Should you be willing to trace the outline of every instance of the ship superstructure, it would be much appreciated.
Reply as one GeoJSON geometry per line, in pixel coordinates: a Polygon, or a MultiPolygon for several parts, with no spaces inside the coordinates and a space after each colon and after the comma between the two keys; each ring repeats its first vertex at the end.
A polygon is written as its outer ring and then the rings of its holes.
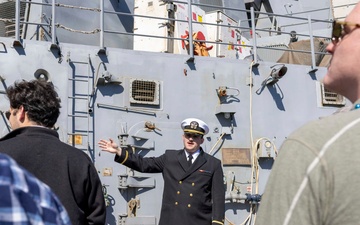
{"type": "Polygon", "coordinates": [[[145,174],[134,171],[114,162],[112,155],[100,151],[96,144],[99,139],[112,138],[122,146],[130,146],[136,154],[147,156],[159,156],[167,149],[182,149],[180,121],[189,117],[200,118],[208,123],[210,130],[203,145],[204,151],[222,160],[226,190],[226,224],[253,224],[265,185],[280,146],[290,133],[307,122],[324,117],[341,110],[349,104],[346,99],[324,88],[320,81],[325,76],[330,57],[324,49],[331,38],[332,20],[344,18],[357,1],[261,0],[184,0],[172,1],[168,0],[54,1],[13,1],[1,0],[0,5],[0,120],[1,137],[9,132],[10,127],[4,113],[9,107],[4,90],[15,81],[21,79],[41,79],[55,84],[62,101],[62,111],[56,127],[62,141],[79,148],[90,156],[99,172],[104,188],[104,197],[107,203],[107,225],[156,225],[159,220],[163,183],[161,174],[145,174]]]}

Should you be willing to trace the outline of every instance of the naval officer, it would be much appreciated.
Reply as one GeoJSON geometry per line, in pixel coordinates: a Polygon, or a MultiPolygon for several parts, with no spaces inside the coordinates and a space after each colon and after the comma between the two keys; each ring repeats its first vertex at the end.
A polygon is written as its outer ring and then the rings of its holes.
{"type": "Polygon", "coordinates": [[[162,155],[158,157],[142,157],[137,154],[133,154],[132,149],[120,148],[112,139],[99,141],[99,147],[104,151],[115,153],[115,161],[140,172],[151,173],[163,173],[164,187],[160,220],[159,225],[185,225],[207,225],[224,224],[225,205],[225,191],[223,179],[223,172],[220,160],[204,152],[200,145],[204,142],[203,136],[207,134],[209,130],[208,125],[204,122],[195,118],[187,118],[180,124],[184,132],[182,137],[184,148],[179,150],[168,150],[162,155]]]}

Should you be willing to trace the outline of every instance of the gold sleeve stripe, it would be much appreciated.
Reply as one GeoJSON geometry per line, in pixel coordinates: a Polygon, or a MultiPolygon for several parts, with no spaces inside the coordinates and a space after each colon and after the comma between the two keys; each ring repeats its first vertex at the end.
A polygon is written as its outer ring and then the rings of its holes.
{"type": "Polygon", "coordinates": [[[126,151],[126,154],[125,159],[120,163],[123,164],[128,158],[128,151],[126,151]]]}
{"type": "Polygon", "coordinates": [[[225,223],[215,220],[213,220],[212,223],[215,223],[223,225],[225,223]]]}

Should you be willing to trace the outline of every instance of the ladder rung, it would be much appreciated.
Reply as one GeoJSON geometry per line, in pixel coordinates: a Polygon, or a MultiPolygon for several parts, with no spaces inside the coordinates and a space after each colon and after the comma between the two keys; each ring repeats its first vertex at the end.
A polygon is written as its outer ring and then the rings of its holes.
{"type": "Polygon", "coordinates": [[[73,61],[69,61],[69,63],[74,63],[85,64],[89,64],[89,62],[73,61]]]}
{"type": "Polygon", "coordinates": [[[74,97],[70,96],[67,98],[73,99],[86,100],[88,100],[88,98],[80,97],[74,97]]]}
{"type": "Polygon", "coordinates": [[[72,81],[85,82],[89,82],[89,80],[82,79],[78,79],[68,78],[68,80],[72,81]]]}
{"type": "Polygon", "coordinates": [[[87,134],[73,133],[67,133],[67,135],[74,135],[85,136],[89,136],[87,134]]]}
{"type": "Polygon", "coordinates": [[[68,117],[73,117],[84,118],[88,118],[88,116],[74,115],[69,114],[71,115],[69,115],[68,113],[68,117]]]}

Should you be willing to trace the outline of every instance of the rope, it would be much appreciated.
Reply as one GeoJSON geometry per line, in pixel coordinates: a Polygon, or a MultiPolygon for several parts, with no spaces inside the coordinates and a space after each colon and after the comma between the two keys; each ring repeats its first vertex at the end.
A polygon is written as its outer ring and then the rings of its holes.
{"type": "Polygon", "coordinates": [[[15,20],[11,19],[0,18],[0,21],[12,23],[14,23],[14,21],[15,20]]]}
{"type": "Polygon", "coordinates": [[[55,7],[56,6],[68,8],[75,8],[84,10],[95,11],[100,12],[102,11],[98,8],[80,7],[82,6],[64,5],[66,4],[55,3],[55,7]]]}
{"type": "MultiPolygon", "coordinates": [[[[101,30],[99,28],[95,29],[92,31],[86,31],[76,30],[65,26],[60,24],[56,24],[56,27],[64,29],[68,31],[80,33],[85,34],[92,34],[99,33],[101,30]]],[[[101,12],[101,9],[97,8],[93,8],[77,6],[63,4],[57,3],[55,3],[55,6],[67,8],[71,8],[76,9],[86,10],[98,12],[101,12]]],[[[13,23],[16,21],[13,19],[0,18],[0,21],[5,22],[13,23]]],[[[13,0],[9,0],[11,1],[13,0]]]]}
{"type": "Polygon", "coordinates": [[[77,30],[70,28],[69,28],[65,26],[60,24],[56,24],[56,27],[64,29],[68,31],[81,33],[86,34],[92,34],[99,33],[101,30],[97,28],[97,29],[92,30],[94,31],[85,31],[77,30]]]}

